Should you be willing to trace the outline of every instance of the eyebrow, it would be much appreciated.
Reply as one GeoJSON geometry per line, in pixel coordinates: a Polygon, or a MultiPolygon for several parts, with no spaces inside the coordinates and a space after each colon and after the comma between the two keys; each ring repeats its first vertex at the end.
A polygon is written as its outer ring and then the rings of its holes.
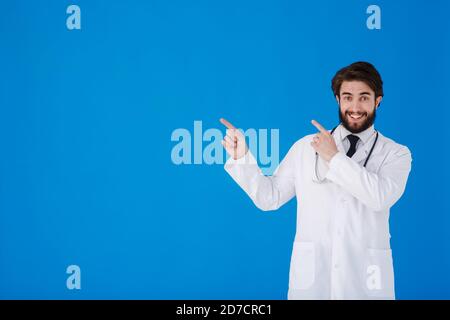
{"type": "MultiPolygon", "coordinates": [[[[360,96],[365,95],[370,95],[370,92],[362,92],[361,91],[360,96]]],[[[353,95],[352,93],[348,92],[342,92],[341,95],[353,95]]]]}

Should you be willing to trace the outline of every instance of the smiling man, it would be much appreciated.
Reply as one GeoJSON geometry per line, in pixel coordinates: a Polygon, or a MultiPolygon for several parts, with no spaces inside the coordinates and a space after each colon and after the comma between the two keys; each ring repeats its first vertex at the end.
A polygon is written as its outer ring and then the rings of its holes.
{"type": "Polygon", "coordinates": [[[338,71],[332,80],[332,89],[338,105],[340,124],[331,131],[326,130],[316,120],[311,122],[320,132],[303,137],[294,144],[272,176],[264,176],[247,146],[241,132],[225,119],[220,120],[227,128],[227,133],[222,143],[230,157],[225,164],[225,169],[262,211],[276,210],[292,198],[297,197],[297,225],[290,266],[288,299],[395,299],[394,275],[389,226],[390,209],[403,194],[411,168],[411,154],[409,149],[384,136],[374,128],[376,112],[383,97],[383,81],[374,66],[366,62],[356,62],[338,71]]]}

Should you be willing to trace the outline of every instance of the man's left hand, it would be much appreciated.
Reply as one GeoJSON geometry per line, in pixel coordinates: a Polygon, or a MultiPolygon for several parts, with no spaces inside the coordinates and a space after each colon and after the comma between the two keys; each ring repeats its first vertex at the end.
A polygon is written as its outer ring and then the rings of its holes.
{"type": "Polygon", "coordinates": [[[317,121],[313,120],[311,122],[319,131],[311,143],[311,145],[319,155],[321,157],[326,161],[329,162],[338,151],[336,144],[332,135],[321,125],[317,121]]]}

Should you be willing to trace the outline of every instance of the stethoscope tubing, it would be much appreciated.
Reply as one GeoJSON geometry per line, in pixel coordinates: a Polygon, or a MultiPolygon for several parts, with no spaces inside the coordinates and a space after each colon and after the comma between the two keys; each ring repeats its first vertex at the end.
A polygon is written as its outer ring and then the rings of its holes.
{"type": "MultiPolygon", "coordinates": [[[[377,130],[375,130],[376,134],[376,136],[374,142],[364,163],[363,167],[367,167],[366,166],[372,154],[377,142],[379,134],[377,130]]],[[[320,179],[318,178],[317,171],[318,154],[316,151],[315,156],[315,172],[316,178],[320,183],[320,179]]],[[[333,134],[339,125],[337,125],[332,129],[330,134],[333,135],[333,134]]]]}

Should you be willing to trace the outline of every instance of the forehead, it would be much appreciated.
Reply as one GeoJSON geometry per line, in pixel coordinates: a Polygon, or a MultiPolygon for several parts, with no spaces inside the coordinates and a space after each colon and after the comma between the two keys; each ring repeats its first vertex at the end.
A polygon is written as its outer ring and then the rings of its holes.
{"type": "Polygon", "coordinates": [[[344,81],[341,86],[340,91],[341,94],[345,92],[348,92],[354,95],[358,95],[362,92],[369,92],[370,94],[374,94],[373,90],[364,82],[362,81],[344,81]]]}

